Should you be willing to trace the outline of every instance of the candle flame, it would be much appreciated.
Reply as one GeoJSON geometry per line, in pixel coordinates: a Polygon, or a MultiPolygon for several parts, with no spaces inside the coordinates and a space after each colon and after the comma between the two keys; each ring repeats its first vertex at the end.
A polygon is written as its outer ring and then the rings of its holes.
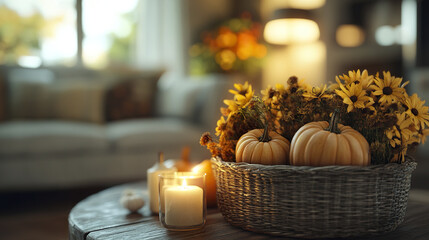
{"type": "Polygon", "coordinates": [[[182,187],[186,187],[187,185],[186,179],[184,179],[182,183],[182,187]]]}

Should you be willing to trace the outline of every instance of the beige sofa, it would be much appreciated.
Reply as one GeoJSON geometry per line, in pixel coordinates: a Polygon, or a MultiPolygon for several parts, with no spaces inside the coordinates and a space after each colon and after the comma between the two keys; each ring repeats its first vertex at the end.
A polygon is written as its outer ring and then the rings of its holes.
{"type": "MultiPolygon", "coordinates": [[[[56,116],[47,118],[11,117],[0,122],[0,191],[19,190],[52,189],[112,184],[143,179],[146,177],[146,170],[156,162],[159,151],[163,151],[166,158],[179,158],[183,146],[191,146],[191,160],[198,161],[210,157],[209,152],[199,144],[199,138],[204,131],[214,131],[222,102],[227,94],[227,89],[233,85],[220,75],[213,75],[204,77],[180,79],[165,73],[150,92],[155,93],[152,103],[152,112],[149,116],[129,117],[102,122],[94,116],[87,118],[95,121],[71,118],[73,114],[63,109],[69,118],[56,116]]],[[[88,94],[92,96],[96,91],[105,100],[108,90],[121,82],[109,83],[88,94]]],[[[4,75],[8,82],[22,80],[8,74],[4,75]]],[[[13,91],[7,83],[8,99],[13,99],[13,91]]],[[[71,98],[81,102],[85,95],[78,94],[71,98]]],[[[36,78],[37,70],[30,70],[30,78],[36,78]]],[[[129,88],[138,91],[140,86],[134,84],[129,88]]],[[[106,105],[102,103],[92,104],[98,108],[106,105]]],[[[11,112],[13,106],[9,103],[6,108],[11,112]]],[[[83,102],[82,106],[90,105],[90,100],[83,102]]],[[[51,101],[58,105],[58,99],[51,98],[51,101]]],[[[92,114],[95,108],[87,106],[92,114]]],[[[45,71],[42,75],[49,77],[49,73],[45,71]]]]}

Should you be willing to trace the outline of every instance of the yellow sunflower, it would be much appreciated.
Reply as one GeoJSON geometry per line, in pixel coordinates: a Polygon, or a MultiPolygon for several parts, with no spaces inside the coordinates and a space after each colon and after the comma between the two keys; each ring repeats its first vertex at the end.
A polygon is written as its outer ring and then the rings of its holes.
{"type": "Polygon", "coordinates": [[[275,92],[273,88],[269,85],[268,86],[265,90],[261,90],[262,98],[263,101],[266,102],[271,100],[274,95],[275,92]]]}
{"type": "Polygon", "coordinates": [[[281,95],[285,94],[287,91],[286,87],[282,84],[276,84],[275,86],[275,90],[281,95]]]}
{"type": "Polygon", "coordinates": [[[403,155],[403,161],[405,156],[407,152],[408,146],[418,144],[420,144],[421,140],[422,140],[419,135],[418,132],[412,132],[412,136],[411,134],[408,139],[403,139],[402,144],[402,149],[403,149],[401,154],[403,155]]]}
{"type": "Polygon", "coordinates": [[[232,89],[228,91],[233,94],[234,94],[234,99],[237,100],[236,98],[239,96],[245,96],[252,95],[253,97],[253,92],[252,87],[247,81],[243,84],[234,84],[234,87],[238,90],[234,90],[232,89]]]}
{"type": "Polygon", "coordinates": [[[276,105],[278,104],[278,99],[277,97],[278,93],[275,89],[270,86],[268,86],[268,88],[264,90],[261,90],[262,98],[262,99],[266,106],[271,107],[271,110],[276,105]]]}
{"type": "MultiPolygon", "coordinates": [[[[328,90],[333,91],[340,88],[338,83],[334,83],[330,82],[328,88],[328,90]]],[[[339,79],[338,80],[339,82],[339,79]]]]}
{"type": "Polygon", "coordinates": [[[217,122],[217,126],[215,130],[216,130],[216,135],[219,136],[226,128],[226,122],[223,116],[221,116],[221,117],[217,122]]]}
{"type": "Polygon", "coordinates": [[[413,132],[413,136],[412,134],[409,139],[405,140],[405,142],[403,142],[403,146],[406,146],[414,144],[420,144],[422,140],[420,135],[416,132],[414,134],[413,132]]]}
{"type": "Polygon", "coordinates": [[[298,88],[303,89],[305,91],[311,91],[312,87],[311,85],[306,83],[305,79],[302,79],[298,81],[298,88]]]}
{"type": "Polygon", "coordinates": [[[389,140],[391,146],[394,148],[401,145],[400,134],[398,128],[395,126],[393,126],[392,129],[387,129],[385,133],[389,140]]]}
{"type": "Polygon", "coordinates": [[[245,106],[253,97],[253,91],[249,92],[244,95],[235,95],[235,98],[238,106],[241,107],[245,106]]]}
{"type": "Polygon", "coordinates": [[[418,94],[413,94],[410,98],[406,93],[405,96],[405,104],[408,108],[406,112],[407,114],[418,129],[422,129],[426,126],[429,126],[429,114],[428,112],[429,108],[426,106],[424,106],[425,101],[423,101],[416,95],[418,94]]]}
{"type": "Polygon", "coordinates": [[[383,70],[383,79],[382,79],[377,76],[374,81],[375,83],[372,87],[373,91],[374,90],[373,94],[376,96],[380,96],[379,102],[382,104],[390,104],[399,101],[403,96],[405,92],[405,91],[404,87],[409,83],[408,81],[404,83],[401,86],[402,78],[396,78],[395,76],[391,76],[390,72],[384,72],[383,70]]]}
{"type": "Polygon", "coordinates": [[[338,95],[342,97],[344,103],[348,105],[347,111],[350,112],[354,109],[357,108],[363,109],[364,108],[370,103],[372,102],[372,98],[365,96],[366,93],[362,88],[361,84],[357,84],[353,83],[348,87],[344,86],[343,84],[339,83],[341,90],[335,90],[335,91],[338,95]]]}
{"type": "Polygon", "coordinates": [[[421,140],[421,143],[424,144],[426,140],[426,137],[429,136],[429,129],[423,129],[419,135],[421,140]]]}
{"type": "Polygon", "coordinates": [[[254,91],[252,90],[252,86],[246,81],[244,85],[242,84],[234,84],[234,87],[238,90],[234,90],[232,89],[228,91],[233,94],[234,94],[234,100],[224,100],[224,104],[228,105],[228,109],[232,112],[234,112],[246,105],[253,97],[254,91]]]}
{"type": "Polygon", "coordinates": [[[228,106],[228,109],[230,113],[233,112],[237,111],[239,108],[239,107],[236,101],[232,100],[230,100],[226,99],[225,101],[224,99],[224,103],[228,106]]]}
{"type": "Polygon", "coordinates": [[[369,89],[374,80],[374,78],[372,75],[368,75],[368,71],[366,69],[361,72],[360,70],[354,71],[350,71],[349,70],[348,75],[344,74],[342,76],[336,77],[338,79],[337,82],[339,82],[339,78],[340,79],[344,81],[346,84],[347,85],[354,83],[357,85],[359,84],[363,87],[361,88],[365,90],[369,89]]]}
{"type": "Polygon", "coordinates": [[[326,98],[332,98],[332,95],[331,95],[327,93],[326,92],[327,85],[325,83],[322,88],[318,87],[312,87],[311,91],[305,91],[307,92],[303,93],[303,96],[307,98],[312,99],[321,98],[319,99],[326,98]]]}
{"type": "Polygon", "coordinates": [[[389,140],[392,147],[401,146],[403,142],[406,142],[411,139],[413,133],[409,128],[412,123],[411,119],[407,117],[406,113],[401,113],[403,114],[398,114],[396,115],[397,119],[397,121],[395,125],[390,129],[388,129],[385,133],[389,140]]]}
{"type": "Polygon", "coordinates": [[[276,84],[275,87],[275,94],[274,94],[272,103],[273,105],[277,105],[281,102],[283,102],[288,98],[289,94],[289,89],[282,84],[276,84]]]}
{"type": "Polygon", "coordinates": [[[369,100],[366,104],[365,102],[365,109],[369,110],[369,114],[372,115],[376,115],[377,113],[377,111],[373,105],[375,103],[373,99],[370,97],[369,96],[369,100]]]}
{"type": "Polygon", "coordinates": [[[311,86],[310,85],[306,83],[304,79],[299,79],[295,76],[290,76],[287,82],[289,84],[287,85],[287,89],[289,93],[294,93],[301,89],[305,91],[307,90],[311,90],[311,86]]]}
{"type": "Polygon", "coordinates": [[[228,108],[222,107],[221,106],[220,111],[223,116],[229,116],[229,115],[231,112],[232,111],[228,108]]]}

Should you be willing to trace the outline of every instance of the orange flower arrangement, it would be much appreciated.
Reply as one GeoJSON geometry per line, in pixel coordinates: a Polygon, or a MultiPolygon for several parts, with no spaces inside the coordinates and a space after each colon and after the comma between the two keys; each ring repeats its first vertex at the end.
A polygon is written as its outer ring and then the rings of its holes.
{"type": "Polygon", "coordinates": [[[231,19],[223,23],[213,31],[207,31],[202,34],[202,42],[192,45],[189,51],[191,57],[190,64],[190,70],[191,74],[202,74],[214,72],[227,72],[238,71],[246,73],[251,73],[260,67],[261,61],[267,53],[267,49],[261,42],[261,37],[262,27],[260,23],[252,21],[249,13],[243,13],[241,17],[231,19]]]}

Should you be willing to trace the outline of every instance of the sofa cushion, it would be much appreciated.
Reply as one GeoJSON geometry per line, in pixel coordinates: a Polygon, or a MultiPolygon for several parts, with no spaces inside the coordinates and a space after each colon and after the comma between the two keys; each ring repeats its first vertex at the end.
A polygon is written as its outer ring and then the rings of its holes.
{"type": "Polygon", "coordinates": [[[43,155],[58,154],[65,154],[78,151],[83,152],[89,152],[108,151],[108,142],[105,136],[105,132],[103,127],[93,124],[63,121],[13,121],[0,124],[0,156],[21,155],[27,155],[31,156],[37,154],[43,155]]]}
{"type": "Polygon", "coordinates": [[[155,104],[154,105],[157,92],[157,83],[163,71],[162,70],[130,71],[122,74],[121,71],[117,71],[117,73],[113,74],[117,80],[107,92],[106,90],[105,103],[105,117],[106,121],[115,121],[127,119],[150,117],[153,115],[155,104]]]}
{"type": "Polygon", "coordinates": [[[66,81],[60,81],[50,86],[51,113],[53,118],[58,119],[102,124],[104,121],[104,93],[107,86],[105,82],[100,79],[91,81],[91,79],[70,79],[66,81]]]}
{"type": "Polygon", "coordinates": [[[173,146],[186,146],[195,147],[199,146],[199,140],[202,133],[201,129],[178,119],[154,118],[150,119],[132,120],[127,120],[111,123],[107,125],[107,135],[114,145],[117,151],[140,150],[145,149],[156,149],[159,151],[167,150],[166,147],[173,146]]]}
{"type": "Polygon", "coordinates": [[[101,123],[104,121],[104,91],[107,87],[108,81],[105,76],[97,76],[93,75],[84,77],[77,74],[73,77],[56,79],[52,71],[48,69],[22,69],[19,68],[10,70],[7,75],[8,93],[8,102],[9,118],[15,120],[39,119],[40,120],[55,119],[101,123]]]}
{"type": "Polygon", "coordinates": [[[7,101],[8,105],[9,118],[14,119],[43,118],[48,118],[52,117],[50,114],[50,110],[52,103],[49,92],[49,87],[54,81],[54,77],[53,73],[45,69],[11,69],[7,75],[8,97],[7,101]]]}

